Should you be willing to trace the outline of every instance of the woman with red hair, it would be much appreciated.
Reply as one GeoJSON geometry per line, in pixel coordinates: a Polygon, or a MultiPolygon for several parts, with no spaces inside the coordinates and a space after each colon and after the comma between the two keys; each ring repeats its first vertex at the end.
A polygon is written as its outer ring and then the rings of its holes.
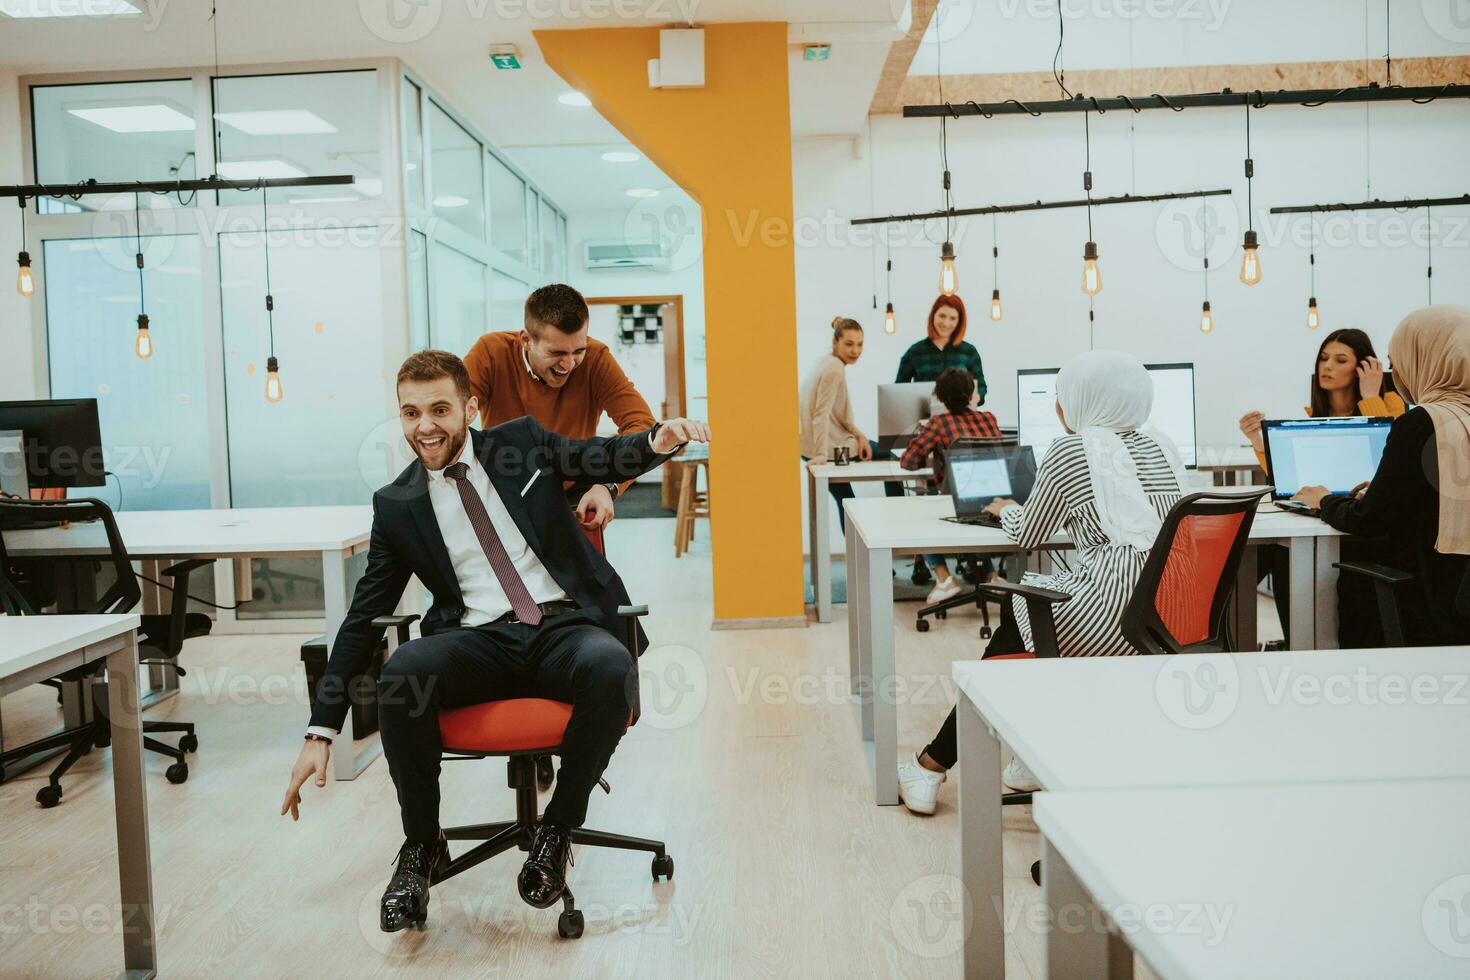
{"type": "Polygon", "coordinates": [[[927,337],[914,343],[902,356],[895,379],[897,383],[936,381],[943,371],[950,368],[964,368],[972,374],[976,383],[976,390],[982,405],[987,391],[980,355],[974,346],[964,341],[967,322],[965,306],[959,297],[940,295],[931,307],[927,323],[927,337]]]}

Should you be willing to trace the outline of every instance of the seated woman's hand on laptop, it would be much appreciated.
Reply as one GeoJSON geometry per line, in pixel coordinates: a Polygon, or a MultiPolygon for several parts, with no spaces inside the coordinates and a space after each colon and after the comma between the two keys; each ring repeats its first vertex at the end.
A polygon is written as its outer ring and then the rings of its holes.
{"type": "Polygon", "coordinates": [[[1326,487],[1318,486],[1302,487],[1291,499],[1304,504],[1314,509],[1319,509],[1323,500],[1330,492],[1326,487]]]}
{"type": "Polygon", "coordinates": [[[1009,506],[1016,505],[1018,501],[1008,498],[996,498],[983,508],[984,512],[990,513],[999,518],[1002,511],[1009,506]]]}

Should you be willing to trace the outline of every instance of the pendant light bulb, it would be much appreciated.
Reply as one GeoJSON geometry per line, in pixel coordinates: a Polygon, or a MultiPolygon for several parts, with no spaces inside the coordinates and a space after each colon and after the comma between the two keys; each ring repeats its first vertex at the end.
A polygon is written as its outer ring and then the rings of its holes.
{"type": "Polygon", "coordinates": [[[1258,253],[1258,242],[1257,233],[1250,229],[1245,234],[1242,246],[1243,251],[1239,277],[1242,283],[1249,286],[1257,284],[1262,278],[1260,261],[1258,253]]]}
{"type": "Polygon", "coordinates": [[[145,314],[140,314],[137,319],[137,334],[135,340],[135,354],[141,360],[146,360],[154,354],[154,348],[149,331],[149,317],[145,314]]]}
{"type": "Polygon", "coordinates": [[[893,305],[890,301],[886,306],[884,318],[884,332],[888,335],[895,335],[897,330],[896,319],[893,305]]]}
{"type": "Polygon", "coordinates": [[[942,244],[941,261],[941,269],[939,279],[939,292],[945,296],[953,296],[957,291],[957,274],[955,264],[955,254],[953,244],[947,241],[942,244]]]}
{"type": "Polygon", "coordinates": [[[999,288],[995,288],[992,293],[992,298],[990,306],[990,317],[992,321],[999,321],[1002,319],[1003,311],[999,288]]]}
{"type": "Polygon", "coordinates": [[[1210,302],[1207,300],[1202,303],[1202,313],[1199,328],[1201,333],[1207,335],[1211,333],[1214,328],[1210,302]]]}
{"type": "Polygon", "coordinates": [[[31,297],[35,291],[35,286],[31,268],[31,260],[28,252],[23,250],[19,252],[18,262],[17,291],[22,297],[31,297]]]}
{"type": "Polygon", "coordinates": [[[279,403],[283,397],[283,387],[278,372],[278,359],[274,356],[269,356],[267,363],[267,374],[265,390],[266,400],[271,403],[279,403]]]}
{"type": "Polygon", "coordinates": [[[1309,299],[1306,325],[1309,330],[1317,330],[1321,322],[1316,299],[1313,295],[1309,299]]]}
{"type": "Polygon", "coordinates": [[[1102,289],[1102,278],[1098,263],[1099,254],[1096,243],[1089,240],[1085,245],[1084,252],[1084,263],[1081,280],[1081,286],[1084,293],[1090,296],[1095,296],[1102,289]]]}

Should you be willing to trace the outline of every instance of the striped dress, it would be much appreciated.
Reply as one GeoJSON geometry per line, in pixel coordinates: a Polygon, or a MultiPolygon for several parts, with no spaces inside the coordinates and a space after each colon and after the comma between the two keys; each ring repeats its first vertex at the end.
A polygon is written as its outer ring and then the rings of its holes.
{"type": "MultiPolygon", "coordinates": [[[[1071,435],[1054,441],[1040,466],[1032,494],[1025,505],[1006,508],[1001,515],[1002,528],[1022,549],[1033,549],[1065,528],[1078,550],[1070,559],[1071,570],[1046,576],[1028,572],[1022,583],[1060,591],[1073,597],[1053,607],[1061,656],[1111,656],[1137,653],[1121,634],[1121,617],[1146,561],[1148,552],[1110,542],[1099,521],[1081,436],[1071,435]]],[[[1145,433],[1130,431],[1119,434],[1134,463],[1146,496],[1161,520],[1183,495],[1174,473],[1159,443],[1145,433]]],[[[1023,599],[1013,597],[1013,610],[1028,650],[1035,648],[1023,599]]]]}

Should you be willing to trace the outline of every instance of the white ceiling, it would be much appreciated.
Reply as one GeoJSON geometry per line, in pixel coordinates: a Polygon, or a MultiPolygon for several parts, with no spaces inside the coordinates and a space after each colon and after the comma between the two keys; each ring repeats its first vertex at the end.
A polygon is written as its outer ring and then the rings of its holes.
{"type": "MultiPolygon", "coordinates": [[[[531,31],[540,29],[668,24],[773,21],[787,22],[792,40],[828,41],[834,46],[828,63],[803,63],[799,46],[791,48],[792,128],[795,136],[860,134],[874,88],[908,0],[402,0],[217,0],[219,62],[228,65],[389,56],[401,58],[498,146],[503,147],[567,210],[620,208],[630,202],[622,193],[631,186],[668,187],[670,182],[649,163],[609,164],[597,158],[602,150],[627,146],[624,138],[593,109],[561,105],[555,97],[569,89],[543,62],[531,31]],[[524,70],[496,71],[487,57],[491,43],[519,43],[524,70]]],[[[26,73],[192,66],[214,61],[209,0],[133,0],[144,12],[132,17],[0,18],[0,69],[26,73]]],[[[90,0],[26,0],[33,6],[86,4],[90,0]]]]}

